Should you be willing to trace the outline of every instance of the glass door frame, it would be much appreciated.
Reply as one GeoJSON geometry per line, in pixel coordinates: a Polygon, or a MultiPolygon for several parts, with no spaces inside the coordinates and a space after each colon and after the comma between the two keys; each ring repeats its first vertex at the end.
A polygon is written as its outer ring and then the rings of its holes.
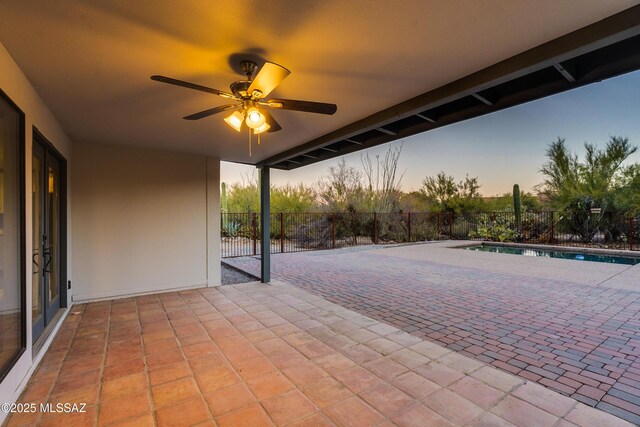
{"type": "Polygon", "coordinates": [[[25,114],[1,88],[0,91],[0,99],[11,107],[18,113],[19,121],[17,172],[18,174],[19,231],[19,279],[18,286],[19,286],[21,310],[21,329],[20,333],[21,341],[21,347],[10,362],[2,369],[0,369],[0,382],[2,382],[18,361],[26,350],[27,344],[27,320],[28,316],[27,307],[27,285],[26,278],[27,274],[26,253],[26,147],[26,133],[25,114]]]}
{"type": "MultiPolygon", "coordinates": [[[[59,191],[58,232],[59,241],[58,246],[59,254],[57,262],[59,266],[58,275],[58,288],[59,308],[67,308],[67,189],[67,161],[62,155],[46,138],[37,128],[33,126],[33,138],[32,155],[41,147],[43,152],[42,175],[42,181],[44,196],[42,202],[43,224],[48,233],[48,222],[44,215],[45,211],[50,214],[46,195],[48,190],[48,169],[50,165],[49,158],[53,158],[58,167],[59,179],[58,187],[59,191]]],[[[51,321],[58,309],[50,309],[47,290],[42,288],[44,280],[38,283],[38,288],[41,293],[41,299],[42,321],[40,325],[33,323],[32,328],[33,335],[32,342],[36,341],[52,325],[51,321]]],[[[44,257],[40,256],[40,269],[45,269],[44,257]]],[[[32,215],[36,214],[35,210],[32,215]]]]}
{"type": "Polygon", "coordinates": [[[43,272],[43,256],[42,252],[45,221],[46,203],[45,192],[43,187],[45,180],[45,163],[46,149],[42,144],[36,143],[35,137],[32,146],[32,187],[38,189],[32,197],[32,281],[31,289],[32,293],[31,308],[32,330],[33,342],[41,335],[44,330],[45,324],[45,304],[43,298],[44,277],[43,272]],[[36,308],[34,305],[34,299],[38,295],[39,299],[38,308],[39,314],[38,318],[34,318],[36,308]],[[34,175],[36,158],[39,162],[39,173],[36,180],[34,175]],[[37,231],[38,236],[35,235],[37,231]]]}

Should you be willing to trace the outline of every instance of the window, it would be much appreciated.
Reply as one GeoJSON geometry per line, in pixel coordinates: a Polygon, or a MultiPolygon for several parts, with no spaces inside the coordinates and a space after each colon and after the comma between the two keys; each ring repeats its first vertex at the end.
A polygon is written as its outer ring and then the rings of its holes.
{"type": "Polygon", "coordinates": [[[0,92],[0,378],[5,375],[25,348],[24,263],[24,154],[24,115],[1,90],[0,92]]]}

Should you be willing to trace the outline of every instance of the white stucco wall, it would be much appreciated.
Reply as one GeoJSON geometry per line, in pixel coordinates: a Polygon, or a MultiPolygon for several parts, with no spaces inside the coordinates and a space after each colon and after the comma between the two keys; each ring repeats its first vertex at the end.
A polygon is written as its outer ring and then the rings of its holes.
{"type": "Polygon", "coordinates": [[[208,209],[207,218],[207,249],[208,269],[208,286],[217,286],[221,284],[221,265],[220,261],[221,255],[221,226],[220,173],[220,159],[209,157],[207,159],[207,205],[208,209]]]}
{"type": "Polygon", "coordinates": [[[219,187],[219,161],[201,156],[132,148],[91,144],[74,144],[74,166],[71,172],[73,199],[72,214],[75,219],[73,237],[73,298],[75,302],[150,292],[219,284],[219,272],[209,271],[208,252],[213,263],[219,264],[219,249],[208,248],[208,215],[220,216],[216,193],[209,194],[210,186],[219,187]]]}
{"type": "MultiPolygon", "coordinates": [[[[26,240],[26,269],[25,273],[26,285],[27,317],[27,348],[15,365],[0,384],[0,402],[12,402],[18,397],[34,365],[38,360],[39,355],[34,359],[32,352],[31,315],[32,284],[31,277],[32,229],[31,224],[32,212],[30,188],[31,188],[31,161],[32,131],[33,125],[43,134],[68,161],[68,168],[72,163],[72,146],[71,142],[47,107],[1,43],[0,44],[0,87],[25,114],[25,128],[26,138],[25,157],[26,185],[27,193],[25,210],[26,240]]],[[[68,209],[68,255],[72,250],[71,237],[72,215],[68,209]]],[[[67,270],[71,272],[72,257],[68,256],[67,270]]],[[[68,190],[68,206],[69,208],[73,196],[68,190]]],[[[0,424],[7,415],[0,412],[0,424]]]]}

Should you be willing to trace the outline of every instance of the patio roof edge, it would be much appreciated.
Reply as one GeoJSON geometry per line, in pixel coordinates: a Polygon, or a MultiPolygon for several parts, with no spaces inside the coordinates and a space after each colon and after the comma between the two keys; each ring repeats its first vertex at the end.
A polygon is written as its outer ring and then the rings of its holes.
{"type": "Polygon", "coordinates": [[[383,110],[329,133],[273,156],[258,163],[257,167],[266,166],[288,170],[304,166],[402,138],[425,131],[557,93],[640,68],[635,56],[617,67],[608,67],[604,72],[593,73],[580,80],[571,77],[571,72],[564,69],[560,64],[640,35],[640,4],[597,22],[540,45],[462,78],[383,110]],[[510,94],[511,100],[499,103],[477,94],[483,91],[489,91],[495,87],[538,72],[549,67],[555,67],[561,79],[557,82],[542,82],[542,88],[531,87],[528,95],[510,94]],[[422,115],[427,110],[473,96],[479,103],[467,112],[442,121],[422,115]],[[397,123],[412,116],[421,118],[423,123],[404,128],[399,131],[391,131],[382,127],[397,123]],[[357,136],[383,128],[372,137],[363,139],[357,136]],[[316,150],[323,153],[302,157],[316,150]],[[325,150],[333,144],[337,147],[325,150]],[[336,144],[346,142],[351,144],[336,144]]]}

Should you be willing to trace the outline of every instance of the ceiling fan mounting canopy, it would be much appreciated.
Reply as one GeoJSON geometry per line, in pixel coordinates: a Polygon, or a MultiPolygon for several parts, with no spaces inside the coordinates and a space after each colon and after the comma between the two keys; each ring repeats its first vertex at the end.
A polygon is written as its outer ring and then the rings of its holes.
{"type": "Polygon", "coordinates": [[[258,69],[258,65],[255,62],[247,60],[244,60],[240,62],[240,67],[244,75],[245,74],[246,75],[248,80],[250,81],[255,74],[258,69]]]}
{"type": "Polygon", "coordinates": [[[224,111],[233,110],[232,114],[224,119],[226,123],[239,132],[245,124],[255,133],[280,131],[281,127],[267,109],[278,109],[332,115],[338,110],[335,104],[286,99],[265,99],[290,73],[288,69],[272,62],[266,62],[260,69],[254,61],[245,60],[240,62],[240,68],[247,78],[234,82],[230,85],[231,93],[180,80],[158,75],[151,76],[152,80],[213,94],[235,101],[235,103],[219,106],[183,117],[187,120],[198,120],[224,111]]]}
{"type": "Polygon", "coordinates": [[[240,67],[243,73],[246,77],[246,80],[241,80],[231,83],[230,87],[231,91],[236,97],[244,99],[249,99],[254,96],[247,91],[251,85],[253,77],[258,69],[258,65],[252,61],[246,60],[240,62],[240,67]]]}

